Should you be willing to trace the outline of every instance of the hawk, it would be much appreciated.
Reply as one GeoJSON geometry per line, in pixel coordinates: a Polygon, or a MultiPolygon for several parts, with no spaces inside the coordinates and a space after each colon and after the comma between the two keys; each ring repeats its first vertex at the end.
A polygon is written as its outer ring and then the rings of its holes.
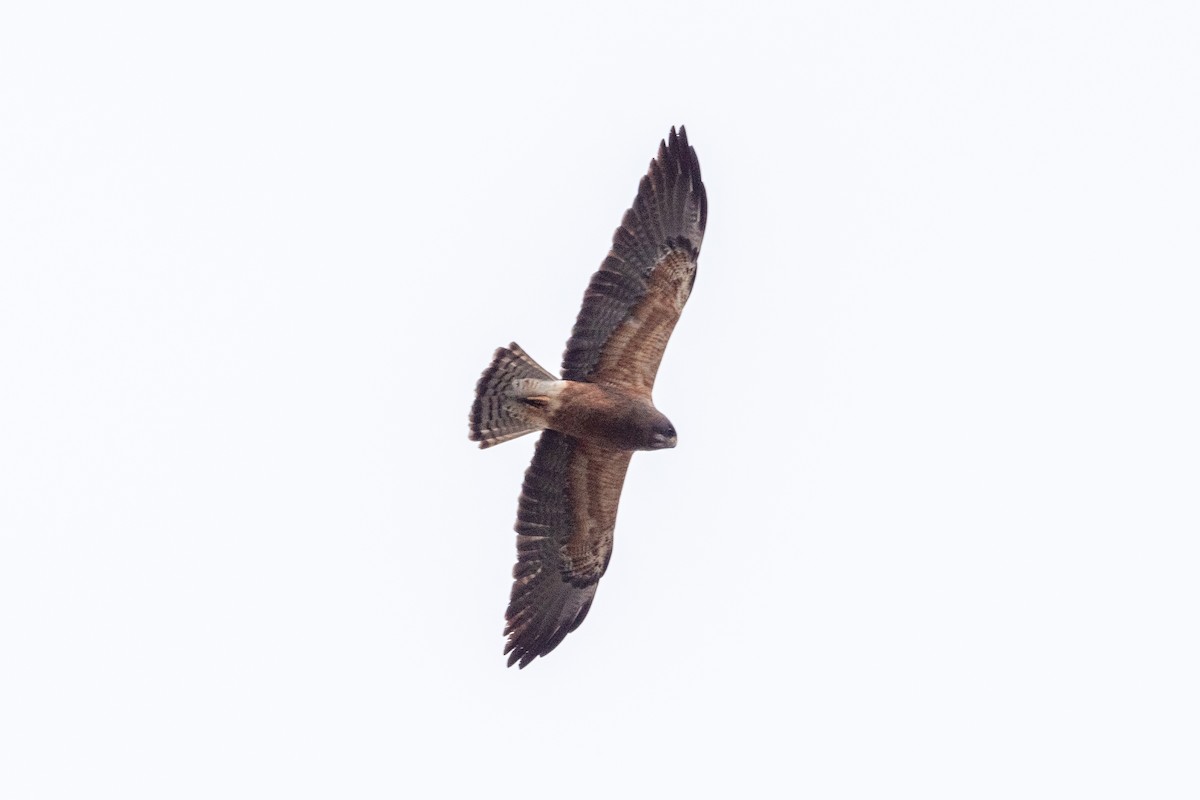
{"type": "Polygon", "coordinates": [[[505,627],[507,664],[523,667],[547,654],[584,621],[611,558],[616,517],[624,479],[633,451],[674,448],[678,436],[670,421],[653,404],[652,389],[664,350],[693,287],[706,223],[707,200],[697,157],[682,127],[661,144],[615,234],[610,252],[590,281],[564,355],[561,379],[544,369],[514,343],[496,350],[491,363],[478,380],[468,436],[483,449],[537,431],[542,431],[522,486],[517,517],[517,559],[505,627]]]}

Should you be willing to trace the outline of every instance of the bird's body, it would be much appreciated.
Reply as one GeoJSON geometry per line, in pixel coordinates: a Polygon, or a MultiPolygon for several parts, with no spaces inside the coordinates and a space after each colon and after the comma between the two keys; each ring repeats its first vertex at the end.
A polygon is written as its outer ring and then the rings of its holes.
{"type": "Polygon", "coordinates": [[[554,381],[544,380],[526,384],[526,390],[536,393],[521,398],[527,418],[540,427],[618,450],[660,449],[675,446],[675,437],[665,430],[671,425],[647,398],[620,387],[577,381],[554,381]]]}
{"type": "Polygon", "coordinates": [[[707,216],[707,200],[696,156],[682,128],[663,143],[614,237],[609,255],[592,278],[565,353],[561,380],[537,364],[515,344],[499,349],[478,382],[470,419],[470,438],[485,448],[536,431],[543,431],[523,485],[516,524],[518,557],[507,619],[509,665],[524,665],[552,650],[584,620],[611,555],[616,513],[626,472],[633,451],[673,448],[678,440],[673,425],[654,405],[651,394],[663,352],[692,289],[707,216]]]}

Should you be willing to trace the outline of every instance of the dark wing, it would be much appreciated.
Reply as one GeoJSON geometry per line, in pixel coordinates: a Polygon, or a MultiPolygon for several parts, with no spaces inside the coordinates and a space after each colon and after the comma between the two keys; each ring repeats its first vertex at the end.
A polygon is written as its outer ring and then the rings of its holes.
{"type": "Polygon", "coordinates": [[[687,143],[686,130],[681,127],[677,137],[674,127],[639,184],[638,194],[614,234],[612,248],[599,270],[593,275],[564,356],[563,377],[567,380],[610,383],[650,395],[664,349],[695,281],[697,261],[706,225],[707,201],[696,153],[687,143]]]}
{"type": "Polygon", "coordinates": [[[611,556],[617,508],[631,452],[608,450],[548,429],[542,433],[524,480],[516,525],[518,559],[513,571],[514,582],[506,618],[508,666],[519,663],[522,668],[535,658],[547,654],[584,621],[611,556]]]}

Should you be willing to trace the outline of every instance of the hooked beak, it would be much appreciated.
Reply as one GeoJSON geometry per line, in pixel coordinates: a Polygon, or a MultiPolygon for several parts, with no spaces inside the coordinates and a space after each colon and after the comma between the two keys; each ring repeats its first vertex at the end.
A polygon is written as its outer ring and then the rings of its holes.
{"type": "Polygon", "coordinates": [[[677,436],[672,435],[670,436],[659,433],[653,434],[653,449],[667,449],[676,447],[677,442],[677,436]]]}

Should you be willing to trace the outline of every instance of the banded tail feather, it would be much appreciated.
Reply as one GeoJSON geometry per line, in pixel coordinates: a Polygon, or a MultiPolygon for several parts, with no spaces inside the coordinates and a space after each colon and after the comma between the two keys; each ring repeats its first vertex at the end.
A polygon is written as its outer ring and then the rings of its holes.
{"type": "Polygon", "coordinates": [[[558,378],[539,365],[515,343],[496,349],[491,363],[477,382],[475,399],[470,414],[470,440],[479,442],[480,448],[487,448],[544,428],[544,414],[538,414],[536,410],[544,406],[546,382],[558,383],[558,378]]]}

